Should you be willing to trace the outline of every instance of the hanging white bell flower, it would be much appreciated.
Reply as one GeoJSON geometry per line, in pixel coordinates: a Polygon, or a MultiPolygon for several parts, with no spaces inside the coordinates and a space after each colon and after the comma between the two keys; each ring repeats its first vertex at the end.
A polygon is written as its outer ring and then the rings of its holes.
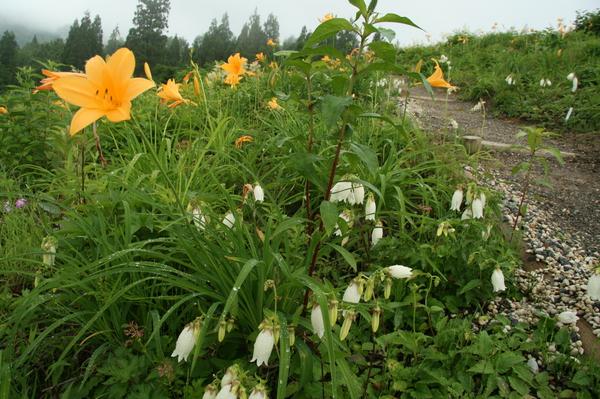
{"type": "Polygon", "coordinates": [[[495,292],[502,291],[506,290],[504,274],[500,268],[496,268],[492,274],[491,279],[491,280],[493,287],[493,291],[495,292]]]}
{"type": "Polygon", "coordinates": [[[564,311],[557,316],[557,320],[562,323],[565,324],[569,324],[576,323],[579,318],[576,312],[570,311],[564,311]]]}
{"type": "Polygon", "coordinates": [[[596,273],[594,273],[590,278],[588,281],[587,288],[587,294],[591,299],[596,300],[600,300],[600,274],[596,273]]]}
{"type": "Polygon", "coordinates": [[[58,245],[58,240],[54,237],[46,237],[42,240],[41,249],[47,253],[42,255],[42,260],[45,265],[50,266],[54,266],[55,262],[55,257],[56,249],[58,245]]]}
{"type": "Polygon", "coordinates": [[[483,206],[482,202],[480,198],[475,198],[472,203],[471,208],[472,206],[472,214],[474,218],[483,218],[483,206]]]}
{"type": "Polygon", "coordinates": [[[485,208],[486,202],[486,195],[484,193],[480,193],[479,199],[480,199],[482,205],[482,209],[485,208]]]}
{"type": "Polygon", "coordinates": [[[376,203],[374,199],[374,197],[372,193],[368,194],[365,206],[365,219],[368,220],[375,220],[376,208],[376,203]]]}
{"type": "Polygon", "coordinates": [[[330,201],[335,202],[341,202],[348,201],[349,196],[351,195],[352,187],[352,183],[347,181],[340,181],[333,186],[331,190],[330,201]]]}
{"type": "Polygon", "coordinates": [[[262,384],[257,384],[253,389],[251,393],[248,397],[248,399],[267,399],[266,391],[266,387],[262,384]]]}
{"type": "Polygon", "coordinates": [[[572,86],[572,92],[575,92],[577,90],[578,86],[578,78],[576,77],[574,77],[572,81],[573,85],[572,86]]]}
{"type": "Polygon", "coordinates": [[[575,78],[575,73],[573,72],[571,73],[567,76],[567,78],[570,82],[571,81],[575,78]]]}
{"type": "Polygon", "coordinates": [[[383,225],[381,221],[377,221],[375,226],[372,231],[371,236],[371,242],[373,246],[377,245],[377,244],[383,236],[383,225]]]}
{"type": "Polygon", "coordinates": [[[178,363],[182,360],[186,361],[194,346],[200,329],[200,322],[194,321],[185,326],[178,338],[176,342],[176,347],[171,356],[172,357],[178,357],[178,363]]]}
{"type": "MultiPolygon", "coordinates": [[[[351,227],[351,219],[352,221],[354,215],[352,211],[348,209],[346,209],[338,216],[347,222],[348,223],[348,227],[351,227]]],[[[335,226],[334,234],[337,236],[342,236],[342,232],[339,227],[337,223],[335,226]]]]}
{"type": "Polygon", "coordinates": [[[325,329],[324,324],[323,315],[320,306],[316,302],[313,306],[311,314],[311,322],[314,332],[319,338],[323,339],[325,329]]]}
{"type": "Polygon", "coordinates": [[[228,211],[225,216],[222,222],[225,226],[226,227],[230,229],[234,227],[235,225],[235,218],[234,214],[230,211],[228,211]]]}
{"type": "Polygon", "coordinates": [[[459,189],[457,189],[454,193],[452,198],[450,211],[451,210],[458,211],[460,211],[460,207],[462,203],[463,197],[463,190],[459,189]]]}
{"type": "Polygon", "coordinates": [[[264,202],[264,191],[262,187],[257,182],[253,188],[253,192],[255,199],[256,202],[264,202]]]}
{"type": "Polygon", "coordinates": [[[202,399],[216,399],[217,394],[217,390],[215,385],[212,383],[205,388],[204,393],[202,397],[202,399]]]}
{"type": "Polygon", "coordinates": [[[359,303],[361,298],[360,291],[360,283],[356,281],[353,280],[344,292],[342,300],[345,302],[355,303],[359,303]]]}
{"type": "Polygon", "coordinates": [[[365,192],[364,187],[361,183],[353,182],[352,185],[351,195],[348,197],[348,201],[351,205],[356,204],[363,204],[364,202],[365,192]]]}
{"type": "Polygon", "coordinates": [[[470,219],[473,217],[473,213],[471,209],[466,209],[463,213],[461,217],[461,220],[465,220],[470,219]]]}
{"type": "Polygon", "coordinates": [[[232,384],[225,384],[227,385],[222,385],[222,387],[215,399],[236,399],[238,398],[237,391],[235,391],[232,384]]]}
{"type": "Polygon", "coordinates": [[[253,357],[250,362],[256,361],[257,366],[268,365],[268,360],[270,356],[274,346],[274,336],[272,328],[267,327],[262,330],[259,334],[256,340],[254,348],[253,357]]]}
{"type": "Polygon", "coordinates": [[[505,79],[505,81],[508,83],[506,84],[512,85],[516,82],[515,81],[512,75],[508,75],[505,79]]]}
{"type": "Polygon", "coordinates": [[[412,275],[412,269],[408,267],[401,265],[394,265],[386,268],[387,272],[390,276],[398,279],[405,278],[410,278],[412,275]]]}

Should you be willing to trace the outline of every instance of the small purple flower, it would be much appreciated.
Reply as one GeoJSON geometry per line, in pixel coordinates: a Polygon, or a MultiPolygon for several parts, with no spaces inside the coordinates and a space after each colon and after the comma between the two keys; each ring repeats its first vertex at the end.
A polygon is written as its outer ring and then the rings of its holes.
{"type": "Polygon", "coordinates": [[[9,213],[11,210],[10,203],[9,201],[5,201],[4,206],[4,213],[9,213]]]}
{"type": "Polygon", "coordinates": [[[28,200],[21,198],[20,198],[15,202],[15,206],[18,208],[22,208],[27,204],[28,200]]]}

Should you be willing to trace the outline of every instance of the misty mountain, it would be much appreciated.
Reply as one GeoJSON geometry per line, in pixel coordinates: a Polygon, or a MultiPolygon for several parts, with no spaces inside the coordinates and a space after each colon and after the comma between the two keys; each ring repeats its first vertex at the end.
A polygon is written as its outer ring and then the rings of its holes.
{"type": "Polygon", "coordinates": [[[48,42],[55,39],[60,38],[66,39],[69,32],[69,25],[66,25],[57,29],[53,32],[33,27],[26,26],[24,23],[8,21],[0,19],[0,36],[6,31],[12,31],[15,35],[16,40],[19,46],[22,47],[26,44],[31,42],[34,36],[37,36],[38,43],[48,42]]]}

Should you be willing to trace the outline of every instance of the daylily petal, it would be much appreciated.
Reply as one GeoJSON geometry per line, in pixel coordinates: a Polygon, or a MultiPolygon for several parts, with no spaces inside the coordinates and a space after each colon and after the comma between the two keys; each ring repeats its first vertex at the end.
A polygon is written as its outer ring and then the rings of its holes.
{"type": "Polygon", "coordinates": [[[143,78],[132,78],[129,82],[126,90],[124,94],[125,98],[132,99],[136,97],[154,86],[153,82],[147,79],[143,78]]]}
{"type": "Polygon", "coordinates": [[[70,131],[70,135],[72,136],[84,128],[100,118],[106,114],[105,110],[98,109],[84,108],[80,108],[75,114],[71,122],[70,131]]]}
{"type": "Polygon", "coordinates": [[[113,122],[118,122],[126,120],[128,120],[131,118],[130,113],[131,105],[131,101],[130,103],[129,101],[125,103],[120,107],[114,110],[107,112],[106,115],[109,120],[113,122]]]}
{"type": "Polygon", "coordinates": [[[132,51],[126,48],[122,48],[118,50],[108,59],[107,64],[108,69],[112,72],[114,81],[116,85],[120,85],[129,80],[133,75],[135,67],[135,57],[132,51]]]}
{"type": "Polygon", "coordinates": [[[77,77],[65,76],[57,80],[53,83],[53,87],[57,94],[64,100],[76,106],[84,107],[95,106],[97,102],[94,92],[94,86],[89,79],[82,79],[77,77]]]}

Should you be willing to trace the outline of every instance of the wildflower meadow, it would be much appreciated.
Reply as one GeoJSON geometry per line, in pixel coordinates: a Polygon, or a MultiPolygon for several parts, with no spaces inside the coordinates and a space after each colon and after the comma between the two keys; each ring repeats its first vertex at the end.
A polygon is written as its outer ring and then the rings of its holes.
{"type": "MultiPolygon", "coordinates": [[[[456,90],[478,99],[488,88],[481,80],[472,88],[466,59],[451,65],[434,46],[401,51],[392,44],[396,34],[388,26],[407,25],[417,29],[420,21],[376,8],[376,1],[350,0],[357,14],[353,21],[327,14],[299,50],[282,50],[272,40],[273,52],[248,59],[235,52],[209,69],[195,63],[163,82],[154,81],[152,64],[139,65],[134,52],[123,46],[107,56],[89,57],[83,70],[64,72],[49,61],[40,69],[20,68],[17,85],[0,95],[0,132],[3,156],[0,183],[4,205],[0,220],[1,253],[0,316],[0,398],[486,398],[592,398],[600,396],[600,366],[584,356],[572,357],[568,350],[568,314],[561,320],[542,316],[535,325],[488,313],[488,303],[498,296],[524,296],[512,283],[515,270],[521,266],[518,220],[506,227],[501,218],[502,195],[485,183],[492,167],[487,152],[469,153],[455,136],[441,141],[425,132],[416,117],[389,103],[419,85],[434,99],[456,90]],[[353,33],[360,44],[346,54],[323,42],[343,32],[353,33]],[[551,362],[546,348],[553,341],[559,348],[551,362]],[[531,362],[532,356],[543,360],[543,368],[531,362]]],[[[594,90],[591,72],[576,72],[569,81],[567,71],[551,69],[535,90],[569,90],[556,107],[581,126],[588,99],[582,93],[594,90]]],[[[503,73],[494,77],[502,87],[498,107],[506,107],[514,87],[503,73]]],[[[511,72],[519,85],[527,79],[524,68],[511,72]]],[[[542,129],[527,131],[539,139],[531,149],[541,146],[542,129]]]]}

